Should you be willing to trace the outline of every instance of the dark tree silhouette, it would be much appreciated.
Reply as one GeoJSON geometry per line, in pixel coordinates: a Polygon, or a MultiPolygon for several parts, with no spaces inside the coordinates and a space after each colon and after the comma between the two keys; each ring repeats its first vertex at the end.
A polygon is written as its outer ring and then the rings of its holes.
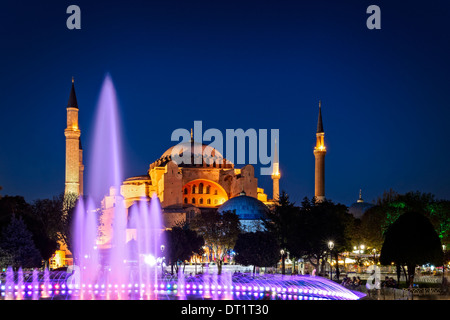
{"type": "Polygon", "coordinates": [[[263,218],[263,224],[266,230],[273,234],[273,235],[277,241],[279,248],[283,250],[284,254],[281,254],[281,262],[282,274],[285,274],[285,260],[287,256],[288,248],[291,242],[290,239],[293,233],[296,232],[294,225],[294,220],[297,215],[298,217],[298,209],[293,202],[290,201],[288,194],[284,191],[282,191],[279,196],[279,200],[276,206],[266,213],[266,217],[263,218]]]}
{"type": "Polygon", "coordinates": [[[241,230],[239,218],[235,212],[227,211],[223,212],[222,214],[217,211],[207,211],[199,214],[191,221],[191,227],[200,235],[204,238],[206,245],[208,245],[216,256],[216,261],[218,269],[218,274],[221,274],[224,259],[228,252],[228,251],[233,249],[237,240],[239,234],[241,230]]]}
{"type": "Polygon", "coordinates": [[[162,238],[165,239],[165,245],[164,254],[168,262],[171,266],[171,272],[173,275],[175,267],[175,272],[178,272],[178,262],[183,262],[190,259],[194,254],[202,254],[204,242],[203,237],[199,236],[196,232],[187,228],[174,227],[170,230],[165,230],[162,238]]]}
{"type": "Polygon", "coordinates": [[[253,265],[253,273],[255,273],[255,267],[270,267],[276,265],[279,259],[279,248],[276,239],[272,234],[268,232],[257,231],[255,232],[243,233],[238,236],[234,250],[236,253],[235,261],[239,264],[246,265],[253,265]]]}
{"type": "Polygon", "coordinates": [[[430,263],[436,265],[442,265],[443,257],[443,253],[440,239],[429,219],[422,214],[413,211],[409,211],[401,215],[386,231],[385,238],[381,251],[380,260],[380,264],[389,265],[393,262],[397,265],[397,277],[400,277],[399,271],[401,267],[405,274],[406,282],[412,285],[414,280],[415,266],[430,263]],[[406,273],[405,266],[408,268],[406,273]]]}
{"type": "MultiPolygon", "coordinates": [[[[348,213],[347,206],[340,204],[336,204],[327,199],[321,202],[316,202],[313,198],[310,202],[306,197],[302,203],[298,216],[293,222],[291,227],[294,232],[292,232],[288,248],[296,256],[303,255],[318,271],[323,273],[324,263],[330,255],[328,247],[328,242],[333,240],[334,246],[333,252],[336,258],[339,252],[343,252],[351,248],[351,239],[353,232],[354,219],[352,215],[348,213]],[[319,261],[323,261],[320,266],[319,261]]],[[[336,274],[339,275],[338,265],[336,265],[336,274]]]]}
{"type": "Polygon", "coordinates": [[[27,228],[22,218],[16,218],[14,214],[9,224],[3,231],[0,240],[0,255],[2,258],[1,264],[4,266],[11,266],[15,269],[21,267],[25,268],[40,267],[42,258],[33,241],[31,232],[27,228]]]}

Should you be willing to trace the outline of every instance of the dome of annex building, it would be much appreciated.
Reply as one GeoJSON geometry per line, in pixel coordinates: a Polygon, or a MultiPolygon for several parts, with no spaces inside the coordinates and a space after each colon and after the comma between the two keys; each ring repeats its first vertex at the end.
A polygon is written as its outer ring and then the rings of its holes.
{"type": "Polygon", "coordinates": [[[172,161],[176,162],[178,166],[183,167],[204,167],[202,166],[218,168],[233,168],[233,164],[222,156],[223,155],[217,150],[209,145],[197,142],[191,140],[190,142],[183,142],[171,147],[164,152],[161,157],[152,164],[154,166],[163,166],[172,161]],[[186,152],[190,152],[190,161],[187,163],[182,162],[186,152]],[[179,159],[174,158],[178,153],[179,159]]]}
{"type": "Polygon", "coordinates": [[[348,211],[356,218],[359,219],[363,216],[365,212],[373,206],[372,204],[364,202],[361,195],[361,189],[360,192],[359,199],[349,207],[348,211]]]}
{"type": "Polygon", "coordinates": [[[258,220],[265,217],[265,213],[268,211],[268,207],[262,202],[254,197],[246,196],[244,191],[238,196],[234,197],[228,200],[224,203],[218,208],[218,212],[222,213],[226,211],[234,211],[238,216],[240,220],[258,220]]]}

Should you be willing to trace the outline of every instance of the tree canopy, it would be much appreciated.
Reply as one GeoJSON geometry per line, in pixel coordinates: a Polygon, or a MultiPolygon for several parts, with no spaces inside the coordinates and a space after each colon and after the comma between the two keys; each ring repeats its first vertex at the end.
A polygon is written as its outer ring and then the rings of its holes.
{"type": "Polygon", "coordinates": [[[2,232],[0,239],[0,248],[1,264],[5,267],[10,266],[16,269],[20,267],[28,268],[41,266],[41,256],[33,241],[31,232],[27,228],[21,217],[16,218],[14,214],[9,223],[2,232]]]}
{"type": "Polygon", "coordinates": [[[381,250],[380,263],[386,265],[394,263],[398,266],[407,266],[409,279],[412,282],[416,265],[431,264],[438,265],[442,265],[443,259],[443,253],[440,239],[429,219],[419,212],[409,211],[400,216],[388,229],[386,233],[384,242],[381,250]]]}
{"type": "Polygon", "coordinates": [[[223,263],[228,251],[233,249],[237,240],[239,234],[241,230],[239,218],[235,212],[227,211],[220,213],[216,211],[206,211],[202,212],[193,218],[191,222],[191,226],[198,234],[202,236],[205,241],[205,244],[210,247],[210,248],[215,255],[219,274],[221,273],[223,263]]]}
{"type": "Polygon", "coordinates": [[[177,264],[179,261],[183,262],[190,259],[194,254],[202,254],[203,252],[204,239],[200,236],[194,231],[187,228],[178,227],[174,227],[170,230],[165,230],[162,238],[165,239],[165,247],[164,254],[167,260],[168,264],[170,264],[172,268],[172,275],[173,273],[173,269],[175,269],[176,273],[178,268],[177,264]]]}
{"type": "Polygon", "coordinates": [[[238,264],[247,265],[245,266],[251,265],[261,267],[270,267],[276,265],[279,259],[280,254],[280,250],[272,233],[260,231],[255,232],[248,232],[239,234],[238,238],[235,245],[234,250],[236,254],[235,260],[238,264]]]}

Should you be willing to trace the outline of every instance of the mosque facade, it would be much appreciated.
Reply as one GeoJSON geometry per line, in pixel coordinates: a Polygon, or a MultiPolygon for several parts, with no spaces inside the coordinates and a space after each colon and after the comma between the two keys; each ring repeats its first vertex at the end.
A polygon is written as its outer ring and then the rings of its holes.
{"type": "MultiPolygon", "coordinates": [[[[277,146],[273,158],[273,172],[271,177],[273,181],[273,196],[270,200],[262,188],[258,187],[258,179],[255,175],[255,168],[251,165],[246,165],[241,168],[236,168],[232,162],[227,160],[216,150],[207,150],[210,146],[201,143],[195,142],[192,133],[190,142],[177,145],[177,152],[185,152],[190,151],[191,163],[177,163],[172,157],[175,145],[168,149],[157,159],[149,164],[146,174],[125,179],[118,190],[112,187],[101,202],[102,220],[102,233],[100,244],[106,247],[111,243],[112,233],[112,223],[117,202],[121,200],[127,210],[138,201],[149,201],[153,195],[157,196],[161,203],[164,227],[169,228],[181,221],[188,221],[197,214],[206,210],[218,210],[229,207],[239,212],[239,208],[248,208],[261,212],[278,201],[280,176],[277,146]],[[209,154],[211,158],[205,159],[204,154],[209,154]]],[[[66,142],[66,167],[65,194],[73,193],[79,196],[83,196],[83,174],[84,170],[83,155],[80,139],[81,133],[78,123],[78,113],[79,109],[75,93],[75,88],[73,79],[67,110],[67,126],[65,130],[66,142]]],[[[325,198],[324,178],[325,174],[325,149],[321,110],[319,103],[319,115],[314,153],[316,159],[315,178],[315,196],[319,201],[325,198]]],[[[252,219],[258,216],[254,214],[252,219]]]]}

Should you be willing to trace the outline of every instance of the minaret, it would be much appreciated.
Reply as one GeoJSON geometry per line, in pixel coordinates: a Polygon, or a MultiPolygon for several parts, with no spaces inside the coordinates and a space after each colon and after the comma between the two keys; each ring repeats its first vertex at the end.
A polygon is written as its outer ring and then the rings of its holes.
{"type": "Polygon", "coordinates": [[[82,178],[84,167],[82,164],[82,153],[80,141],[80,134],[81,134],[78,123],[78,107],[74,85],[74,80],[72,76],[72,85],[67,107],[67,127],[64,132],[66,139],[66,152],[65,175],[65,195],[72,193],[76,194],[77,196],[82,195],[83,188],[80,182],[82,183],[82,178]]]}
{"type": "Polygon", "coordinates": [[[84,174],[83,155],[83,151],[81,141],[80,139],[79,144],[79,190],[80,196],[83,196],[84,192],[84,174]]]}
{"type": "Polygon", "coordinates": [[[316,145],[314,149],[315,163],[315,196],[317,201],[323,201],[325,198],[325,162],[326,148],[324,142],[324,133],[322,121],[321,106],[321,101],[319,101],[319,111],[317,128],[316,137],[316,145]]]}
{"type": "Polygon", "coordinates": [[[278,202],[279,198],[279,183],[280,177],[279,166],[278,153],[277,142],[275,138],[274,152],[273,161],[273,171],[272,175],[273,185],[273,200],[278,202]]]}

